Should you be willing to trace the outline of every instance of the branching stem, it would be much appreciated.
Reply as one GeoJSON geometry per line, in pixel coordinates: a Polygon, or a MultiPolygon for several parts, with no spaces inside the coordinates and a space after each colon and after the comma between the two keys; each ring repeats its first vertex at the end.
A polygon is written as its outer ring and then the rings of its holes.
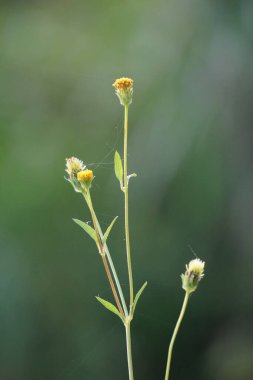
{"type": "MultiPolygon", "coordinates": [[[[94,210],[89,190],[88,189],[87,194],[88,195],[83,194],[90,210],[93,223],[94,227],[97,237],[98,243],[97,242],[99,252],[100,252],[107,276],[118,308],[124,319],[125,315],[120,302],[111,273],[107,262],[108,252],[108,248],[105,249],[105,244],[102,243],[103,235],[99,224],[94,210]]],[[[113,274],[115,279],[115,274],[118,281],[118,278],[114,266],[114,272],[113,274]]],[[[116,283],[116,278],[115,281],[116,283]]],[[[119,280],[118,283],[119,285],[119,280]]]]}

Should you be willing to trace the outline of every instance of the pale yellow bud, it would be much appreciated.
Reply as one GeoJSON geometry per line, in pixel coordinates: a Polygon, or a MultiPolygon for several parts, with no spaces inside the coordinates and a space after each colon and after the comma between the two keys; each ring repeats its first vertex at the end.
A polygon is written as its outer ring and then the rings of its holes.
{"type": "Polygon", "coordinates": [[[204,262],[197,258],[197,259],[192,260],[188,265],[186,265],[186,273],[181,275],[182,281],[182,286],[184,290],[190,293],[196,290],[198,285],[200,281],[204,276],[204,274],[205,262],[204,262]]]}
{"type": "Polygon", "coordinates": [[[118,97],[120,101],[120,102],[123,106],[127,106],[131,104],[132,103],[133,91],[133,83],[134,81],[132,79],[124,77],[117,79],[113,84],[113,86],[115,89],[116,94],[118,97]]]}

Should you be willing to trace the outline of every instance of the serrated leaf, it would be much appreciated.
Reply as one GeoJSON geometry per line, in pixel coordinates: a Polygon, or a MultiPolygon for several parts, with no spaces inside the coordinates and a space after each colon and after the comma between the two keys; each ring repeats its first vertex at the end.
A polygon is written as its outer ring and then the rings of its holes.
{"type": "Polygon", "coordinates": [[[133,313],[134,313],[137,303],[142,293],[147,285],[147,283],[146,281],[137,293],[134,300],[133,307],[133,313]]]}
{"type": "Polygon", "coordinates": [[[107,229],[103,237],[102,241],[103,245],[106,241],[110,233],[112,228],[118,217],[119,216],[116,216],[111,223],[107,229]]]}
{"type": "Polygon", "coordinates": [[[120,317],[120,318],[124,323],[122,316],[117,308],[111,303],[97,296],[96,295],[96,299],[107,309],[115,314],[120,317]]]}
{"type": "Polygon", "coordinates": [[[77,219],[73,219],[73,221],[77,224],[83,229],[84,229],[84,230],[97,244],[97,238],[95,230],[90,226],[86,223],[82,221],[77,219]]]}
{"type": "Polygon", "coordinates": [[[122,187],[123,179],[123,170],[122,161],[119,153],[117,152],[119,151],[115,151],[114,162],[114,164],[115,174],[121,185],[122,187]]]}

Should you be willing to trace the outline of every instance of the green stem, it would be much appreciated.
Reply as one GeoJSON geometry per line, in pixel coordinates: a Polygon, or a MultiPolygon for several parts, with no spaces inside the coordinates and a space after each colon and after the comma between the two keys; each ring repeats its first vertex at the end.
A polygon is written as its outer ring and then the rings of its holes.
{"type": "Polygon", "coordinates": [[[131,336],[130,323],[132,322],[128,321],[127,321],[125,325],[126,335],[127,354],[128,366],[129,376],[129,380],[134,380],[133,370],[132,357],[131,340],[131,336]]]}
{"type": "MultiPolygon", "coordinates": [[[[104,250],[107,257],[117,288],[120,298],[122,305],[124,310],[125,316],[128,316],[128,312],[125,300],[120,283],[110,254],[107,244],[105,242],[104,246],[104,250]]],[[[103,233],[98,220],[95,212],[92,206],[94,219],[94,221],[99,234],[101,241],[103,238],[103,233]]],[[[83,195],[89,207],[89,201],[91,202],[91,206],[92,204],[91,198],[90,196],[88,200],[87,197],[84,192],[83,195]]]]}
{"type": "Polygon", "coordinates": [[[127,166],[127,161],[128,139],[128,107],[126,104],[125,108],[124,117],[124,185],[125,207],[125,233],[126,247],[127,261],[129,281],[130,301],[130,314],[131,314],[134,297],[133,279],[132,270],[131,257],[130,248],[129,225],[129,217],[128,194],[128,189],[127,166]]]}
{"type": "Polygon", "coordinates": [[[187,305],[189,298],[190,293],[186,291],[184,300],[179,317],[174,330],[170,343],[168,353],[167,363],[166,370],[165,380],[168,380],[169,378],[170,369],[172,354],[174,343],[179,329],[183,318],[184,316],[187,305]]]}
{"type": "Polygon", "coordinates": [[[119,299],[117,291],[116,291],[114,282],[112,278],[110,270],[108,266],[107,259],[107,257],[105,253],[104,246],[102,242],[102,238],[99,233],[97,223],[97,221],[90,194],[89,189],[87,191],[87,203],[90,210],[94,227],[97,237],[97,244],[104,266],[113,294],[119,311],[123,318],[125,317],[120,300],[119,299]]]}
{"type": "Polygon", "coordinates": [[[133,371],[132,355],[131,342],[131,333],[130,326],[131,320],[133,316],[132,314],[132,310],[134,299],[133,277],[132,270],[131,258],[130,247],[129,224],[129,212],[128,189],[127,164],[128,142],[128,105],[125,105],[124,114],[124,176],[123,180],[124,184],[124,197],[125,203],[124,201],[125,215],[125,233],[126,247],[127,261],[129,281],[130,303],[130,309],[129,311],[130,315],[130,319],[126,321],[125,326],[126,332],[127,355],[129,376],[129,380],[134,380],[133,371]]]}

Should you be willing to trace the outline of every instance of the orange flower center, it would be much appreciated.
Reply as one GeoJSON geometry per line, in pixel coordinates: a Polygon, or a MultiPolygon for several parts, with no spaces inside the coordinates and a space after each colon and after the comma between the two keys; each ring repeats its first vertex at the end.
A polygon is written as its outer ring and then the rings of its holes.
{"type": "Polygon", "coordinates": [[[133,80],[129,78],[124,77],[117,79],[113,84],[113,85],[117,90],[121,91],[125,91],[132,88],[133,86],[133,80]]]}

